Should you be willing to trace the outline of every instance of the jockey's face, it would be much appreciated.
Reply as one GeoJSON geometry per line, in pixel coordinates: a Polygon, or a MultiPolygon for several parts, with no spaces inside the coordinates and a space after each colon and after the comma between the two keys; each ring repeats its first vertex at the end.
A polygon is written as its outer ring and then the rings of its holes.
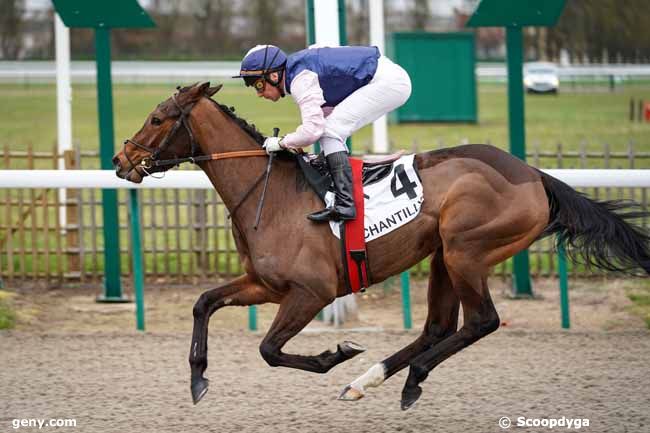
{"type": "MultiPolygon", "coordinates": [[[[257,90],[257,95],[266,99],[274,101],[274,102],[280,99],[281,95],[279,88],[274,86],[267,82],[264,82],[264,86],[262,90],[257,90]]],[[[278,80],[279,76],[278,72],[273,72],[269,74],[269,78],[274,81],[278,80]]],[[[284,82],[279,85],[284,86],[284,82]]]]}

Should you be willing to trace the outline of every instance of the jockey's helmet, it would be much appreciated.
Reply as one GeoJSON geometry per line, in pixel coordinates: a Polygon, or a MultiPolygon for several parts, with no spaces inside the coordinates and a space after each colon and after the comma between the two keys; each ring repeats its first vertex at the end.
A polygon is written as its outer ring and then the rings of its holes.
{"type": "Polygon", "coordinates": [[[279,48],[273,45],[257,45],[247,52],[241,63],[240,74],[232,78],[242,78],[247,86],[252,86],[262,78],[267,82],[275,87],[278,87],[284,94],[280,85],[283,78],[283,74],[287,59],[287,55],[279,48]],[[279,76],[277,80],[272,80],[269,74],[273,72],[278,72],[279,76]]]}

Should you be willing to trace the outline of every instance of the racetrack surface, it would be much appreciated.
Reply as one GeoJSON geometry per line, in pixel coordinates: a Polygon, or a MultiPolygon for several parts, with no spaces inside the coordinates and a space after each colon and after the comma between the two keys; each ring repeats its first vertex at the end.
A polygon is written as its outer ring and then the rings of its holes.
{"type": "MultiPolygon", "coordinates": [[[[441,364],[423,385],[424,393],[415,407],[403,413],[398,402],[406,374],[406,369],[356,403],[335,400],[342,387],[373,364],[416,338],[416,331],[302,333],[288,344],[285,351],[314,355],[346,339],[365,345],[369,351],[323,375],[267,366],[258,353],[261,333],[210,329],[208,377],[212,386],[197,407],[191,404],[187,355],[191,335],[187,332],[138,334],[130,332],[92,334],[0,332],[0,431],[39,431],[25,428],[14,430],[10,421],[15,418],[76,418],[77,428],[44,429],[40,431],[119,432],[499,432],[498,419],[503,416],[537,418],[589,418],[590,425],[580,430],[591,432],[650,432],[650,368],[650,340],[648,331],[540,331],[503,328],[441,364]]],[[[563,431],[567,429],[514,428],[510,431],[563,431]]]]}

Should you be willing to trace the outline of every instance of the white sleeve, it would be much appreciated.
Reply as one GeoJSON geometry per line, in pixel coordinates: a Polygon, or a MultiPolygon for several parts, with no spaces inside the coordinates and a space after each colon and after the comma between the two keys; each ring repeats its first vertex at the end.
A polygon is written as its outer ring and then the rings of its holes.
{"type": "Polygon", "coordinates": [[[295,148],[304,147],[312,144],[321,138],[324,132],[325,126],[325,119],[323,111],[321,107],[325,102],[322,89],[319,83],[318,76],[315,72],[308,70],[303,70],[290,82],[291,94],[298,106],[301,114],[302,124],[297,128],[295,132],[287,134],[282,140],[283,147],[295,148]]]}

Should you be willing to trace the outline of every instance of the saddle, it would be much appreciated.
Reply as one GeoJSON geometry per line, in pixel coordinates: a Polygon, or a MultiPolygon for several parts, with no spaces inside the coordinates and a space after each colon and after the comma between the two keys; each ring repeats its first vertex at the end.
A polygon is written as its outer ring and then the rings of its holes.
{"type": "MultiPolygon", "coordinates": [[[[394,154],[371,159],[350,159],[353,176],[353,185],[357,218],[340,225],[340,234],[342,258],[346,285],[348,294],[363,291],[369,286],[371,281],[364,237],[364,201],[363,187],[379,181],[389,175],[392,171],[393,162],[397,160],[402,156],[402,151],[394,154]],[[359,172],[361,176],[362,182],[358,182],[359,172]]],[[[324,153],[316,155],[310,154],[296,154],[296,160],[308,183],[324,203],[327,192],[335,190],[324,153]]]]}
{"type": "MultiPolygon", "coordinates": [[[[334,191],[334,187],[323,151],[317,155],[313,154],[300,154],[296,155],[296,160],[308,183],[320,198],[325,202],[325,196],[328,191],[334,191]]],[[[389,175],[392,169],[393,162],[397,160],[403,155],[403,150],[389,155],[385,155],[368,157],[364,157],[362,171],[362,185],[365,186],[372,184],[384,178],[389,175]]]]}

